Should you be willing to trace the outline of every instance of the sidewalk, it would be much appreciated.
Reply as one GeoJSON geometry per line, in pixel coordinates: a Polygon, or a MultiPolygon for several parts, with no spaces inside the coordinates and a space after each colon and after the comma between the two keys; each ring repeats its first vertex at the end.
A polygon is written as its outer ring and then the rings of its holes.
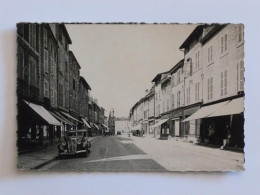
{"type": "MultiPolygon", "coordinates": [[[[17,168],[21,170],[24,170],[37,169],[53,161],[57,158],[58,154],[58,148],[57,150],[58,144],[59,143],[57,143],[45,148],[39,149],[39,150],[28,153],[26,153],[18,155],[17,160],[17,168]]],[[[97,138],[100,136],[96,136],[98,137],[89,137],[89,141],[92,142],[97,138]]]]}
{"type": "Polygon", "coordinates": [[[165,140],[161,140],[154,138],[147,137],[143,138],[132,136],[129,138],[132,139],[134,144],[146,153],[146,154],[168,170],[171,171],[225,171],[244,170],[243,163],[244,165],[244,154],[231,151],[223,150],[217,148],[213,148],[201,146],[193,143],[189,143],[181,141],[176,141],[175,139],[165,140]]]}

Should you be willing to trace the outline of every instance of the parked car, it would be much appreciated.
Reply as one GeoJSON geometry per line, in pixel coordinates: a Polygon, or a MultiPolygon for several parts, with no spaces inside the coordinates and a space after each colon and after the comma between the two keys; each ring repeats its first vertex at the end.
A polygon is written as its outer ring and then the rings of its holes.
{"type": "Polygon", "coordinates": [[[121,135],[121,131],[117,131],[117,135],[121,135]]]}
{"type": "Polygon", "coordinates": [[[92,144],[88,141],[87,132],[86,130],[73,130],[65,133],[64,140],[58,146],[58,152],[59,156],[66,155],[73,155],[81,153],[83,153],[86,157],[90,151],[91,145],[92,144]]]}

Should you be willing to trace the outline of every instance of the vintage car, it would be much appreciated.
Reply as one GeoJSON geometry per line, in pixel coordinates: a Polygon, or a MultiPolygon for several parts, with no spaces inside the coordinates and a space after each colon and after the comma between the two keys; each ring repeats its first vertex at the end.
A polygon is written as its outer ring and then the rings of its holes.
{"type": "Polygon", "coordinates": [[[92,144],[88,141],[87,132],[86,130],[73,130],[65,133],[64,140],[58,146],[58,152],[59,156],[66,155],[74,155],[79,153],[83,153],[86,157],[90,151],[91,145],[92,144]]]}

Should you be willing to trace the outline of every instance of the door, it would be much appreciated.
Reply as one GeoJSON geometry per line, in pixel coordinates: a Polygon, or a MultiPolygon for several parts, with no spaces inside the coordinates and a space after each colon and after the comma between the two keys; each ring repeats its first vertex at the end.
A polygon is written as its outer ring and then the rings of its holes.
{"type": "Polygon", "coordinates": [[[175,120],[175,136],[180,136],[179,127],[179,120],[175,120]]]}

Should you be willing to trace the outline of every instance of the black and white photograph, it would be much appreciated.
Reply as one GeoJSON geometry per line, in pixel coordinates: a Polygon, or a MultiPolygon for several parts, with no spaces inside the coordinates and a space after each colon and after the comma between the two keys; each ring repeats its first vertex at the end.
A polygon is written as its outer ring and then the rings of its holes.
{"type": "Polygon", "coordinates": [[[203,171],[212,172],[243,171],[245,159],[244,122],[244,102],[245,98],[244,87],[245,80],[244,73],[246,65],[244,61],[244,25],[240,23],[196,23],[190,24],[162,23],[37,23],[19,22],[17,26],[17,141],[17,170],[46,171],[119,172],[174,172],[203,171]]]}

